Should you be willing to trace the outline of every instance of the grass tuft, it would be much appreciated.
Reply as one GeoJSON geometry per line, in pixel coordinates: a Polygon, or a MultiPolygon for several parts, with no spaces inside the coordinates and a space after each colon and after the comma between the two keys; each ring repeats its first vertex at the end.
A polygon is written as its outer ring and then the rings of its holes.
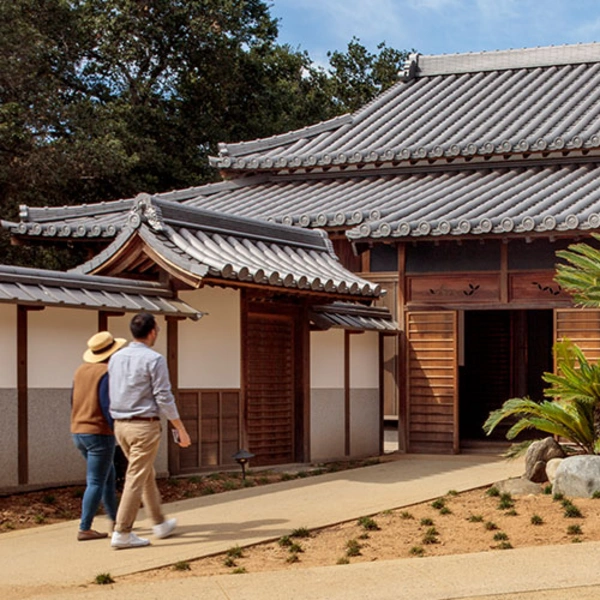
{"type": "Polygon", "coordinates": [[[112,576],[108,573],[101,573],[95,576],[94,582],[99,585],[104,585],[116,583],[112,576]]]}
{"type": "Polygon", "coordinates": [[[360,517],[358,520],[358,525],[364,529],[368,531],[376,531],[381,529],[374,519],[370,517],[360,517]]]}

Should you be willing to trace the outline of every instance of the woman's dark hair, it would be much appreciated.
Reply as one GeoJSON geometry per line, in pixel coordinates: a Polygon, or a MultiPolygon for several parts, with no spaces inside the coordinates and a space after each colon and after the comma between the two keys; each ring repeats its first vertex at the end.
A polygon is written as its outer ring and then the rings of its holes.
{"type": "Polygon", "coordinates": [[[143,339],[147,337],[152,330],[156,328],[156,323],[154,315],[144,312],[138,314],[133,317],[130,323],[130,329],[132,336],[136,339],[143,339]]]}

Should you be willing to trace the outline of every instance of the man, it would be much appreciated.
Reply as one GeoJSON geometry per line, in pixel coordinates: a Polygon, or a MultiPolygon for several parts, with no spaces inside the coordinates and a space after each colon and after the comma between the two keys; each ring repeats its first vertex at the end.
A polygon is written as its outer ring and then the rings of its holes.
{"type": "Polygon", "coordinates": [[[71,399],[71,431],[74,444],[86,460],[86,486],[82,500],[82,511],[77,540],[84,541],[107,538],[109,534],[99,532],[91,528],[92,523],[101,502],[109,519],[114,523],[117,511],[117,505],[115,489],[115,471],[113,460],[115,449],[115,440],[113,432],[113,422],[109,412],[108,372],[108,359],[126,344],[126,339],[114,338],[110,332],[102,331],[92,336],[87,343],[87,348],[83,355],[84,363],[75,371],[71,399]]]}
{"type": "Polygon", "coordinates": [[[165,519],[161,509],[161,500],[155,477],[154,462],[159,446],[161,434],[160,414],[165,416],[179,434],[179,447],[190,447],[191,439],[180,418],[171,388],[166,361],[162,355],[152,349],[159,333],[159,328],[152,313],[140,313],[131,319],[130,328],[134,340],[124,349],[114,355],[109,362],[109,378],[110,412],[115,422],[115,436],[128,461],[124,487],[116,519],[111,545],[114,549],[146,546],[150,544],[149,540],[137,536],[132,530],[141,501],[154,524],[153,533],[156,538],[162,539],[171,535],[176,525],[176,519],[165,519]]]}

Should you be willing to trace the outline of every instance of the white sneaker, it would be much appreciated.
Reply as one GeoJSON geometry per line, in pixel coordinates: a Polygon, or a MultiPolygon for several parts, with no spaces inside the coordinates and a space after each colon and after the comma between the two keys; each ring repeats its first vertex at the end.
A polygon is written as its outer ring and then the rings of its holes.
{"type": "Polygon", "coordinates": [[[150,545],[150,541],[147,539],[138,537],[137,535],[132,532],[128,533],[124,533],[115,531],[112,535],[111,546],[116,549],[120,549],[141,547],[150,545]]]}
{"type": "Polygon", "coordinates": [[[153,526],[153,531],[155,538],[162,539],[166,538],[172,534],[176,526],[177,522],[175,518],[173,518],[164,521],[160,524],[153,526]]]}

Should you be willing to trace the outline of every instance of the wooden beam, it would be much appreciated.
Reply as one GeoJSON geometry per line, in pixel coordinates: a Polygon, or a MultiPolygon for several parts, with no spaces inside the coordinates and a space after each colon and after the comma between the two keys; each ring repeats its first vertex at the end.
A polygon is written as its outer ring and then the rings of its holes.
{"type": "Polygon", "coordinates": [[[379,454],[383,456],[384,450],[384,339],[384,335],[380,333],[378,336],[378,364],[379,404],[379,429],[378,433],[379,443],[379,454]]]}
{"type": "Polygon", "coordinates": [[[350,441],[351,431],[350,406],[351,405],[350,390],[350,333],[346,329],[344,332],[344,433],[344,448],[345,456],[350,456],[351,448],[351,439],[350,441]]]}
{"type": "Polygon", "coordinates": [[[105,331],[109,330],[108,321],[109,317],[121,317],[127,314],[123,311],[110,311],[100,310],[98,313],[98,331],[105,331]]]}
{"type": "Polygon", "coordinates": [[[509,284],[508,261],[508,254],[509,242],[500,244],[501,251],[500,262],[500,304],[506,304],[509,302],[509,284]]]}
{"type": "MultiPolygon", "coordinates": [[[[178,375],[179,371],[178,362],[178,318],[166,317],[167,333],[167,362],[172,389],[177,402],[179,394],[179,386],[178,375]]],[[[169,474],[172,476],[180,473],[180,448],[174,441],[169,431],[168,440],[168,460],[169,474]]]]}
{"type": "Polygon", "coordinates": [[[398,246],[398,287],[396,311],[396,320],[400,329],[400,333],[397,346],[398,350],[396,365],[396,379],[398,387],[398,448],[399,452],[407,452],[408,448],[408,419],[409,415],[408,408],[408,368],[407,353],[406,330],[406,244],[401,242],[398,246]]]}
{"type": "Polygon", "coordinates": [[[248,430],[248,365],[249,359],[248,355],[249,351],[248,344],[248,328],[249,298],[248,290],[242,289],[240,293],[240,334],[241,356],[240,367],[241,371],[240,388],[241,401],[240,406],[241,429],[240,434],[240,449],[249,449],[248,430]]]}
{"type": "Polygon", "coordinates": [[[29,478],[28,467],[29,465],[28,438],[28,327],[27,308],[18,304],[17,309],[17,435],[18,457],[18,481],[19,485],[24,485],[28,483],[29,478]]]}
{"type": "Polygon", "coordinates": [[[297,329],[295,344],[299,355],[297,359],[299,370],[300,384],[297,389],[297,392],[300,396],[297,406],[301,407],[301,413],[297,418],[301,423],[300,432],[301,438],[297,440],[296,447],[297,459],[302,462],[307,462],[311,460],[310,451],[311,395],[310,380],[310,332],[309,307],[305,304],[295,317],[295,322],[297,329]]]}

